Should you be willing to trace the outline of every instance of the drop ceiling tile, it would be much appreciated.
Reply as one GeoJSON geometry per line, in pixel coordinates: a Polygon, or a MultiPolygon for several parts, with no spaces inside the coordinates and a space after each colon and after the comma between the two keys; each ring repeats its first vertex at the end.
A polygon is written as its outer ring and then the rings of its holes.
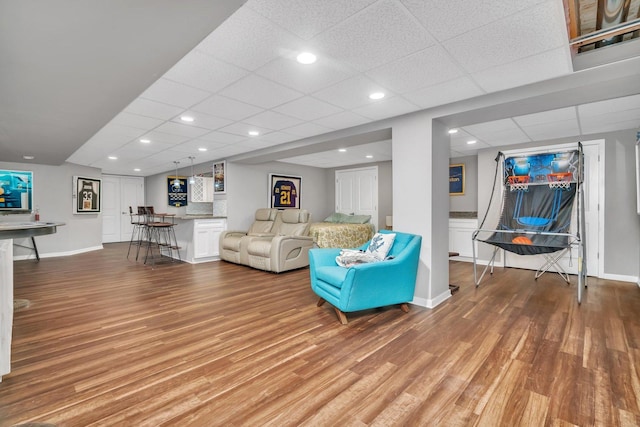
{"type": "Polygon", "coordinates": [[[427,108],[442,105],[461,100],[471,98],[486,93],[478,87],[474,82],[467,77],[462,77],[453,80],[424,88],[411,93],[404,93],[403,97],[423,108],[427,108]]]}
{"type": "Polygon", "coordinates": [[[523,127],[541,124],[573,120],[577,120],[576,107],[568,107],[566,108],[557,109],[521,116],[513,117],[513,119],[519,126],[523,127]]]}
{"type": "Polygon", "coordinates": [[[275,132],[271,132],[259,138],[270,143],[277,144],[288,142],[298,139],[298,137],[284,132],[275,132]]]}
{"type": "Polygon", "coordinates": [[[458,152],[465,156],[474,154],[479,150],[489,148],[492,146],[482,141],[479,141],[474,144],[467,144],[459,145],[455,147],[451,147],[458,152]]]}
{"type": "MultiPolygon", "coordinates": [[[[319,57],[316,63],[308,65],[301,64],[296,61],[294,57],[279,58],[258,69],[256,73],[275,82],[294,89],[303,93],[308,94],[324,88],[343,80],[356,74],[357,71],[324,55],[319,52],[315,52],[319,57]]],[[[312,47],[310,50],[315,51],[312,47]]]]}
{"type": "Polygon", "coordinates": [[[114,117],[110,123],[111,124],[116,124],[146,130],[151,129],[159,125],[165,121],[160,119],[145,116],[124,111],[114,117]]]}
{"type": "Polygon", "coordinates": [[[186,149],[198,151],[199,148],[205,148],[208,150],[204,152],[198,152],[195,156],[196,158],[193,162],[199,162],[200,158],[205,156],[205,153],[224,147],[229,144],[223,143],[210,141],[198,138],[200,139],[196,139],[190,140],[176,146],[177,147],[182,147],[186,149]]]}
{"type": "Polygon", "coordinates": [[[216,59],[202,52],[196,50],[189,53],[169,70],[163,77],[169,80],[183,84],[210,92],[216,92],[230,84],[247,75],[249,72],[243,69],[216,59]]]}
{"type": "Polygon", "coordinates": [[[261,108],[218,95],[215,95],[190,108],[191,110],[236,121],[242,120],[248,117],[259,113],[264,110],[261,108]]]}
{"type": "Polygon", "coordinates": [[[294,126],[301,123],[301,120],[273,111],[268,110],[248,118],[243,122],[263,128],[274,130],[279,130],[288,127],[294,126]]]}
{"type": "Polygon", "coordinates": [[[640,119],[634,119],[632,120],[608,123],[600,123],[589,121],[585,123],[581,122],[582,134],[589,134],[596,133],[611,132],[632,129],[636,130],[640,129],[640,119]]]}
{"type": "Polygon", "coordinates": [[[155,129],[159,132],[190,138],[196,138],[209,132],[211,130],[200,128],[195,126],[185,125],[177,123],[171,122],[167,122],[155,129]]]}
{"type": "Polygon", "coordinates": [[[568,47],[562,47],[514,61],[514,62],[493,67],[471,74],[472,78],[476,81],[481,88],[488,92],[492,92],[503,90],[553,78],[572,73],[572,65],[570,53],[568,47]]]}
{"type": "Polygon", "coordinates": [[[180,116],[184,115],[193,117],[194,121],[190,123],[182,121],[179,116],[175,117],[171,122],[177,123],[188,126],[201,128],[209,130],[215,130],[233,123],[233,121],[231,120],[213,116],[206,114],[189,110],[180,115],[180,116]]]}
{"type": "Polygon", "coordinates": [[[533,140],[541,141],[542,140],[566,137],[580,135],[580,129],[578,123],[577,118],[572,118],[574,119],[560,121],[534,124],[522,126],[522,130],[533,140]]]}
{"type": "Polygon", "coordinates": [[[263,135],[271,131],[271,129],[264,128],[246,123],[242,122],[237,122],[218,130],[222,132],[233,134],[240,136],[244,138],[254,138],[250,136],[248,134],[249,131],[258,131],[262,135],[263,135]]]}
{"type": "Polygon", "coordinates": [[[621,111],[640,108],[640,95],[634,95],[630,96],[591,103],[578,106],[579,114],[581,118],[598,116],[599,115],[606,114],[615,111],[621,111]]]}
{"type": "Polygon", "coordinates": [[[307,40],[331,27],[378,0],[333,0],[329,2],[325,0],[291,0],[284,2],[269,0],[251,0],[245,5],[272,21],[281,27],[295,34],[301,38],[307,40]]]}
{"type": "Polygon", "coordinates": [[[142,143],[138,140],[135,140],[121,147],[120,150],[124,150],[128,152],[132,152],[139,153],[141,157],[145,157],[158,151],[162,151],[170,148],[176,144],[171,143],[155,141],[151,143],[142,143]]]}
{"type": "Polygon", "coordinates": [[[242,7],[199,44],[197,49],[224,61],[250,71],[254,71],[272,60],[294,51],[298,51],[305,45],[302,40],[271,22],[248,7],[242,7]]]}
{"type": "Polygon", "coordinates": [[[208,141],[225,144],[230,144],[241,141],[247,138],[246,134],[242,135],[238,135],[229,133],[216,131],[212,131],[199,137],[198,139],[208,141]]]}
{"type": "Polygon", "coordinates": [[[634,120],[640,118],[640,106],[637,108],[633,108],[621,110],[613,110],[606,113],[590,116],[586,114],[580,114],[581,123],[589,122],[595,124],[599,123],[603,124],[620,122],[634,120]]]}
{"type": "Polygon", "coordinates": [[[274,108],[275,111],[295,117],[302,120],[311,121],[323,117],[338,113],[342,111],[342,109],[328,103],[309,96],[305,96],[274,108]]]}
{"type": "Polygon", "coordinates": [[[419,107],[399,96],[394,96],[394,97],[382,99],[383,100],[371,101],[368,105],[352,110],[356,113],[373,120],[377,120],[400,115],[419,110],[419,107]]]}
{"type": "Polygon", "coordinates": [[[516,123],[511,119],[501,119],[499,120],[485,122],[477,124],[464,126],[462,130],[470,135],[480,139],[485,139],[485,136],[490,136],[498,132],[501,132],[507,130],[512,130],[519,129],[516,123]]]}
{"type": "Polygon", "coordinates": [[[269,109],[300,97],[304,94],[276,83],[256,75],[250,75],[246,77],[222,90],[220,94],[239,101],[264,108],[269,109]]]}
{"type": "Polygon", "coordinates": [[[143,134],[145,130],[139,128],[121,125],[116,123],[107,123],[95,136],[101,136],[121,140],[129,140],[137,137],[143,134]]]}
{"type": "Polygon", "coordinates": [[[495,0],[487,1],[449,0],[445,1],[439,0],[400,0],[418,20],[441,42],[479,27],[487,25],[495,21],[518,12],[527,13],[526,10],[537,4],[548,0],[495,0]]]}
{"type": "Polygon", "coordinates": [[[174,106],[142,98],[137,98],[126,107],[124,111],[140,115],[164,120],[168,120],[184,111],[184,108],[174,106]]]}
{"type": "MultiPolygon", "coordinates": [[[[512,144],[517,144],[531,141],[531,139],[518,128],[508,129],[482,134],[478,136],[479,142],[483,142],[491,146],[507,145],[512,144]]],[[[457,149],[460,150],[459,146],[457,149]]]]}
{"type": "Polygon", "coordinates": [[[191,137],[180,135],[161,132],[154,130],[144,134],[140,136],[140,139],[149,139],[152,145],[157,142],[169,144],[173,145],[181,143],[191,138],[191,137]]]}
{"type": "Polygon", "coordinates": [[[440,46],[433,46],[426,49],[369,71],[366,74],[375,81],[388,88],[398,93],[404,93],[457,78],[462,76],[463,72],[452,60],[449,54],[440,46]]]}
{"type": "Polygon", "coordinates": [[[313,43],[322,51],[339,60],[344,61],[360,71],[365,71],[424,49],[434,44],[434,39],[414,18],[406,9],[393,0],[384,0],[376,3],[314,38],[313,43]],[[399,27],[403,31],[396,31],[399,27]]]}
{"type": "Polygon", "coordinates": [[[313,94],[313,96],[334,105],[340,106],[345,109],[351,109],[365,105],[372,101],[367,97],[374,92],[384,92],[389,96],[393,95],[390,91],[366,77],[359,75],[343,81],[313,94]]]}
{"type": "Polygon", "coordinates": [[[443,46],[465,70],[472,73],[500,65],[509,63],[536,54],[566,46],[567,40],[565,20],[561,2],[546,2],[529,9],[525,13],[512,15],[490,24],[465,33],[459,36],[444,42],[443,46]]]}
{"type": "Polygon", "coordinates": [[[355,126],[369,122],[370,120],[363,117],[350,111],[342,111],[342,112],[329,116],[314,120],[314,122],[320,125],[328,128],[337,129],[342,129],[355,126]]]}
{"type": "Polygon", "coordinates": [[[329,132],[333,130],[320,125],[313,123],[309,122],[289,128],[285,129],[285,133],[289,133],[296,136],[301,137],[308,137],[325,133],[329,132]]]}
{"type": "Polygon", "coordinates": [[[450,147],[455,148],[461,147],[465,147],[470,144],[466,143],[471,140],[477,140],[478,138],[468,133],[461,129],[456,133],[450,135],[450,147]]]}
{"type": "Polygon", "coordinates": [[[211,95],[211,93],[190,87],[184,84],[178,83],[162,78],[160,78],[141,94],[142,98],[180,107],[187,108],[202,101],[211,95]]]}

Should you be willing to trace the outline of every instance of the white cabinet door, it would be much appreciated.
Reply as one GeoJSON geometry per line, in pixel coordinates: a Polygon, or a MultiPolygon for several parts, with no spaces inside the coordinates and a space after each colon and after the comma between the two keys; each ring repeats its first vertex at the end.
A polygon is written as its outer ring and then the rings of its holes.
{"type": "Polygon", "coordinates": [[[215,220],[195,220],[194,225],[194,259],[203,258],[215,257],[219,256],[219,238],[221,233],[226,227],[226,221],[217,219],[215,220]]]}

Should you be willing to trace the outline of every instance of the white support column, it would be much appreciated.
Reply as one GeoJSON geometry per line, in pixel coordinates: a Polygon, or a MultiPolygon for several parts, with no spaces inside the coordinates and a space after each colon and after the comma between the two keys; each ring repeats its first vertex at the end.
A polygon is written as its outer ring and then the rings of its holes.
{"type": "Polygon", "coordinates": [[[393,171],[393,198],[394,230],[422,235],[422,242],[416,287],[413,304],[433,308],[451,296],[448,285],[448,215],[449,207],[448,184],[449,145],[445,130],[442,141],[439,137],[443,126],[434,122],[428,114],[418,114],[399,119],[394,123],[392,133],[393,171]]]}

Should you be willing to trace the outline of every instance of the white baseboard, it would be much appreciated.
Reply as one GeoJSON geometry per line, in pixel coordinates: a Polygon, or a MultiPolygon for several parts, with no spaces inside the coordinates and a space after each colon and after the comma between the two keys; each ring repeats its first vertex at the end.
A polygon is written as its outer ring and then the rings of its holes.
{"type": "Polygon", "coordinates": [[[625,282],[629,282],[636,283],[640,286],[640,278],[635,276],[623,275],[604,273],[600,278],[608,280],[612,280],[625,282]]]}
{"type": "MultiPolygon", "coordinates": [[[[39,254],[40,258],[49,258],[54,257],[69,256],[103,249],[102,245],[98,246],[90,247],[76,250],[63,252],[41,253],[39,254]]],[[[15,260],[19,260],[36,259],[35,254],[29,254],[27,255],[21,255],[12,257],[15,260]]]]}
{"type": "Polygon", "coordinates": [[[451,297],[452,296],[451,292],[448,288],[446,291],[434,298],[430,299],[423,298],[414,296],[414,298],[410,303],[416,305],[423,307],[430,308],[430,309],[434,308],[451,297]]]}

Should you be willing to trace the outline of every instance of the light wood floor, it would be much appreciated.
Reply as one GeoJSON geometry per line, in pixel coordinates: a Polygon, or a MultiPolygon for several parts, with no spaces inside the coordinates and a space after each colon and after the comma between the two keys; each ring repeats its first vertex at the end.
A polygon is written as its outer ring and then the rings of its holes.
{"type": "Polygon", "coordinates": [[[30,422],[52,423],[61,426],[265,426],[366,426],[481,425],[502,426],[613,426],[640,425],[640,291],[635,284],[591,279],[581,306],[577,306],[575,276],[570,286],[549,273],[536,282],[531,271],[501,268],[478,289],[473,286],[471,263],[450,262],[451,282],[460,284],[460,290],[434,310],[414,306],[407,315],[395,307],[352,314],[348,326],[341,326],[329,304],[316,308],[317,298],[310,289],[307,269],[275,275],[223,262],[200,264],[163,264],[154,269],[125,259],[126,244],[108,244],[104,250],[74,256],[15,262],[15,297],[29,299],[32,305],[15,313],[12,364],[13,371],[0,384],[0,427],[30,422]]]}

